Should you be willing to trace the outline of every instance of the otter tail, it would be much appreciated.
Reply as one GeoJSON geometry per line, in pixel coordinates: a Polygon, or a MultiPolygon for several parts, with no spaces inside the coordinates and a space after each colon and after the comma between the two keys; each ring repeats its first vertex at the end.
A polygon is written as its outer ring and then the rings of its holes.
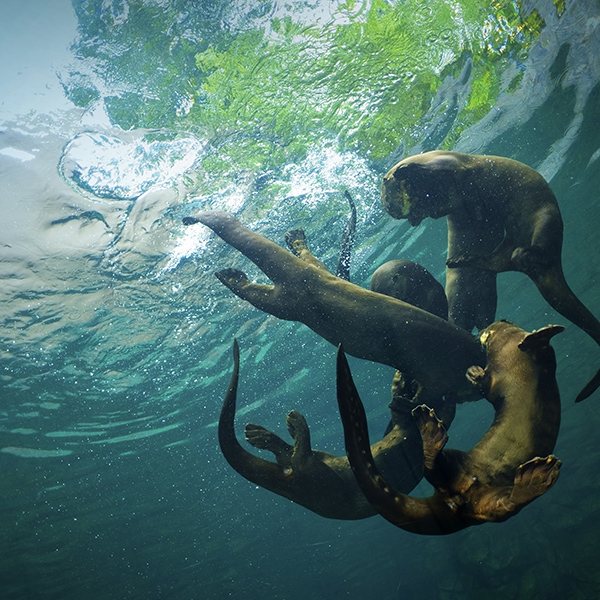
{"type": "Polygon", "coordinates": [[[335,275],[348,281],[350,280],[350,270],[351,252],[353,247],[356,227],[357,213],[355,205],[350,193],[346,190],[344,194],[350,205],[351,213],[343,233],[339,257],[335,275]]]}
{"type": "Polygon", "coordinates": [[[279,479],[283,479],[281,466],[256,456],[244,449],[236,438],[234,425],[238,384],[239,378],[239,347],[236,339],[234,339],[233,349],[234,361],[234,368],[219,419],[218,432],[219,445],[224,456],[230,466],[246,479],[268,489],[273,490],[272,482],[279,479]]]}
{"type": "Polygon", "coordinates": [[[382,516],[395,525],[409,532],[428,535],[441,535],[455,532],[468,526],[455,516],[451,509],[442,502],[437,502],[435,496],[428,498],[413,498],[392,489],[384,480],[375,465],[371,451],[365,411],[353,381],[347,360],[340,345],[338,349],[337,368],[337,390],[338,402],[343,425],[347,455],[357,481],[365,497],[382,516]]]}
{"type": "MultiPolygon", "coordinates": [[[[565,278],[561,267],[553,269],[542,277],[534,280],[543,297],[555,310],[585,332],[600,346],[600,322],[579,299],[570,288],[565,278]]],[[[580,392],[574,401],[579,402],[593,394],[600,385],[600,369],[580,392]]]]}
{"type": "Polygon", "coordinates": [[[600,368],[589,382],[583,388],[576,397],[575,402],[579,402],[587,398],[595,392],[600,386],[600,368]]]}

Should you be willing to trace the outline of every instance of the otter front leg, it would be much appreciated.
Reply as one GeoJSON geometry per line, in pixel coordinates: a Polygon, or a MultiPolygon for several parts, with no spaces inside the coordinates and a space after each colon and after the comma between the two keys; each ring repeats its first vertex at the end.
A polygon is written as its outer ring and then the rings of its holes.
{"type": "Polygon", "coordinates": [[[290,320],[294,317],[288,314],[286,303],[281,301],[279,290],[276,286],[261,284],[251,283],[245,273],[237,269],[229,268],[215,273],[216,277],[237,296],[263,311],[285,320],[290,320]]]}
{"type": "Polygon", "coordinates": [[[298,264],[303,265],[302,261],[278,245],[272,242],[261,235],[246,228],[233,216],[223,211],[201,211],[182,220],[185,225],[192,225],[196,223],[201,223],[209,227],[226,242],[239,251],[256,264],[273,283],[287,280],[290,272],[297,268],[298,264]]]}
{"type": "Polygon", "coordinates": [[[490,385],[490,378],[489,373],[484,370],[481,366],[473,365],[467,371],[466,376],[473,386],[478,390],[481,395],[485,397],[489,391],[490,385]]]}
{"type": "Polygon", "coordinates": [[[448,439],[448,435],[442,421],[437,418],[435,411],[423,404],[414,408],[412,412],[413,416],[416,420],[421,433],[423,443],[424,465],[426,471],[433,471],[437,461],[438,457],[446,444],[448,439]]]}

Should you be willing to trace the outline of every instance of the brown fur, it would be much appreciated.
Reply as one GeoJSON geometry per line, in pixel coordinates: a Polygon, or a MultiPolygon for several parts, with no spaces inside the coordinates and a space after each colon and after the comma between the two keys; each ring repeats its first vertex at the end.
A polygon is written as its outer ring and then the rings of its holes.
{"type": "Polygon", "coordinates": [[[514,515],[553,485],[558,476],[561,463],[551,453],[556,443],[560,422],[560,397],[555,377],[556,359],[548,340],[564,328],[551,326],[530,334],[508,322],[497,322],[482,332],[481,338],[487,350],[488,361],[485,370],[477,366],[470,368],[468,376],[494,406],[496,413],[494,422],[478,444],[468,452],[444,449],[448,437],[442,423],[436,417],[434,411],[423,405],[413,410],[420,427],[423,443],[425,476],[435,488],[433,496],[426,498],[412,498],[393,489],[377,470],[370,456],[368,433],[365,414],[343,353],[338,353],[338,398],[345,434],[347,454],[360,486],[365,495],[382,516],[401,528],[415,533],[435,535],[446,534],[489,521],[503,521],[514,515]]]}
{"type": "MultiPolygon", "coordinates": [[[[352,472],[347,458],[312,449],[309,428],[303,416],[294,410],[289,413],[286,420],[294,444],[290,445],[274,433],[259,425],[248,423],[245,428],[246,440],[253,446],[273,453],[277,464],[262,460],[243,449],[236,439],[234,428],[235,407],[239,367],[239,351],[234,343],[234,372],[219,423],[219,436],[222,452],[232,467],[247,479],[295,502],[324,517],[340,519],[359,519],[377,514],[360,489],[352,472]]],[[[421,436],[411,412],[415,405],[411,397],[412,388],[397,371],[392,387],[392,419],[383,439],[371,447],[374,463],[392,485],[404,493],[409,493],[422,478],[423,460],[421,436]]],[[[443,288],[425,268],[409,261],[395,260],[384,264],[373,274],[371,289],[411,303],[443,318],[447,318],[447,305],[443,288]]],[[[304,260],[322,269],[327,269],[309,252],[303,230],[286,232],[286,240],[291,250],[304,260]]],[[[448,425],[454,417],[455,404],[441,400],[435,406],[448,425]]]]}
{"type": "MultiPolygon", "coordinates": [[[[254,447],[270,451],[275,455],[276,463],[270,462],[252,454],[243,448],[236,438],[234,424],[239,373],[239,347],[234,341],[234,369],[219,421],[219,441],[222,452],[229,464],[246,479],[295,502],[324,517],[335,519],[361,519],[377,514],[375,510],[362,494],[346,458],[312,449],[309,428],[303,416],[296,411],[290,411],[286,420],[294,444],[290,445],[277,435],[258,425],[247,423],[245,430],[246,439],[254,447]]],[[[376,465],[397,488],[407,493],[415,487],[422,477],[422,454],[420,437],[410,415],[410,405],[395,402],[392,412],[394,425],[392,431],[370,449],[376,465]],[[403,423],[409,425],[405,430],[403,423]]]]}
{"type": "Polygon", "coordinates": [[[237,295],[262,310],[282,319],[302,322],[328,341],[336,345],[342,343],[348,353],[356,357],[392,366],[420,384],[416,400],[427,402],[462,390],[468,393],[463,374],[471,364],[484,364],[480,347],[468,333],[436,316],[396,299],[364,289],[330,274],[326,269],[297,257],[260,235],[242,226],[233,216],[221,211],[204,211],[183,220],[185,224],[203,223],[250,259],[273,281],[273,285],[252,284],[243,272],[232,268],[216,273],[220,281],[237,295]]]}
{"type": "MultiPolygon", "coordinates": [[[[521,271],[530,277],[548,303],[558,312],[582,329],[600,345],[600,323],[571,290],[564,277],[561,258],[563,235],[563,223],[557,201],[549,185],[538,172],[524,164],[504,157],[433,151],[403,159],[386,174],[382,188],[382,202],[387,212],[396,218],[406,218],[411,225],[417,225],[426,217],[438,218],[446,216],[448,225],[448,263],[446,288],[451,322],[471,331],[473,327],[482,329],[494,319],[496,307],[496,274],[505,271],[521,271]]],[[[600,369],[578,396],[577,402],[591,395],[600,384],[600,369]]]]}
{"type": "Polygon", "coordinates": [[[410,261],[398,259],[389,261],[383,264],[372,274],[370,287],[372,291],[390,296],[427,311],[445,320],[448,320],[448,304],[444,289],[440,283],[433,277],[429,271],[417,263],[410,261]]]}

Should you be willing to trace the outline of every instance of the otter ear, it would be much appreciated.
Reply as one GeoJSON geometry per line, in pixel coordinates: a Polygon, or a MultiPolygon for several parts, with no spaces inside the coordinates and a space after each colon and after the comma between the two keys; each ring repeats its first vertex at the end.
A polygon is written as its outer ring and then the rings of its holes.
{"type": "Polygon", "coordinates": [[[550,325],[528,334],[518,345],[520,349],[526,352],[529,352],[548,346],[550,339],[556,335],[564,331],[564,327],[559,325],[550,325]]]}

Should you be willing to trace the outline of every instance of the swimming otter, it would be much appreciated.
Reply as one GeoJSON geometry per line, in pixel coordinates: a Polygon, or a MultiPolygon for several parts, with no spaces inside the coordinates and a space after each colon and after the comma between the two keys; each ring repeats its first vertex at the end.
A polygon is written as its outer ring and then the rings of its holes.
{"type": "Polygon", "coordinates": [[[372,291],[390,296],[427,311],[445,320],[448,320],[448,303],[443,287],[433,276],[429,271],[419,264],[412,261],[398,259],[386,262],[376,269],[371,278],[370,287],[372,291]]]}
{"type": "MultiPolygon", "coordinates": [[[[359,519],[377,514],[360,489],[346,458],[315,450],[311,446],[309,429],[305,419],[297,410],[290,411],[286,420],[294,445],[290,445],[274,433],[259,425],[248,423],[245,428],[246,439],[253,447],[273,452],[278,467],[247,452],[237,441],[234,429],[235,406],[239,367],[239,349],[234,340],[234,371],[219,423],[219,438],[222,451],[229,464],[245,478],[293,501],[324,517],[340,519],[359,519]]],[[[412,399],[415,387],[408,384],[397,371],[392,387],[391,420],[383,439],[371,448],[375,463],[389,482],[404,493],[409,493],[423,477],[423,458],[421,436],[411,412],[415,405],[412,399]]],[[[443,288],[426,269],[411,261],[395,260],[384,264],[375,271],[371,281],[371,289],[409,302],[442,318],[447,318],[447,305],[443,288]]],[[[313,256],[307,246],[304,232],[299,229],[286,232],[286,241],[297,256],[321,269],[327,268],[313,256]]],[[[447,427],[453,421],[456,404],[439,399],[435,404],[437,413],[442,414],[447,427]]]]}
{"type": "MultiPolygon", "coordinates": [[[[443,286],[433,276],[429,271],[417,263],[401,259],[396,259],[387,262],[378,267],[371,277],[370,290],[387,295],[427,311],[445,320],[448,318],[448,305],[443,286]]],[[[392,395],[400,395],[406,398],[413,398],[418,388],[418,383],[408,378],[399,371],[395,372],[392,387],[392,395]]],[[[456,408],[456,397],[440,399],[432,405],[448,427],[454,419],[456,408]]],[[[391,420],[386,433],[392,428],[393,424],[391,420]]],[[[411,425],[416,428],[416,422],[411,425]]],[[[408,423],[405,428],[409,427],[408,423]]]]}
{"type": "Polygon", "coordinates": [[[226,269],[215,274],[217,278],[238,296],[260,309],[281,319],[299,321],[333,344],[343,343],[348,353],[356,357],[391,366],[418,382],[416,401],[426,402],[460,391],[468,392],[463,372],[472,364],[485,364],[480,346],[469,333],[427,312],[393,298],[367,290],[334,276],[326,270],[302,260],[260,235],[242,226],[233,216],[221,211],[203,211],[184,219],[184,224],[203,223],[250,259],[272,280],[274,285],[251,284],[244,272],[234,269],[226,269]]]}
{"type": "MultiPolygon", "coordinates": [[[[446,320],[448,316],[448,307],[444,289],[428,270],[417,263],[408,260],[396,259],[383,264],[372,274],[370,286],[372,291],[398,299],[446,320]]],[[[305,233],[301,228],[286,232],[285,239],[289,249],[298,257],[317,268],[327,271],[326,266],[314,256],[308,248],[305,233]]],[[[400,396],[406,399],[414,397],[418,390],[418,382],[396,370],[392,385],[392,397],[400,396]]],[[[434,398],[429,401],[442,416],[448,426],[454,418],[457,398],[434,398]]],[[[388,434],[393,426],[393,419],[384,433],[388,434]]],[[[411,423],[404,426],[411,427],[411,423]]],[[[412,427],[417,427],[413,422],[412,427]]]]}
{"type": "MultiPolygon", "coordinates": [[[[305,419],[300,413],[294,410],[289,413],[286,420],[289,431],[294,441],[293,447],[275,434],[258,425],[248,423],[245,428],[246,439],[253,447],[268,450],[275,455],[276,463],[270,462],[252,454],[243,448],[236,438],[234,424],[239,373],[239,346],[234,339],[234,368],[219,420],[218,434],[220,447],[228,463],[247,480],[289,499],[326,518],[351,520],[365,518],[377,514],[360,489],[346,457],[340,457],[312,449],[309,429],[305,419]]],[[[396,397],[391,406],[394,427],[381,441],[374,444],[370,451],[379,470],[400,490],[409,493],[421,479],[423,462],[420,435],[414,424],[410,412],[413,405],[403,403],[396,397]],[[410,426],[406,430],[403,426],[404,422],[410,426]]]]}
{"type": "Polygon", "coordinates": [[[393,489],[378,472],[370,454],[368,431],[365,414],[342,349],[338,353],[337,374],[338,402],[344,427],[347,455],[358,482],[365,495],[382,516],[402,529],[416,533],[434,535],[448,534],[489,521],[503,521],[512,516],[551,487],[558,477],[561,463],[553,454],[560,423],[560,397],[555,377],[556,359],[549,340],[564,328],[552,325],[529,334],[509,322],[501,321],[493,324],[482,332],[480,338],[487,351],[487,363],[485,370],[478,366],[471,367],[468,372],[469,379],[492,404],[496,412],[494,421],[479,443],[467,452],[444,449],[448,437],[442,423],[437,419],[434,411],[422,404],[413,411],[422,434],[425,471],[425,476],[435,489],[430,498],[412,498],[393,489]]]}
{"type": "MultiPolygon", "coordinates": [[[[582,329],[600,345],[600,323],[575,295],[565,280],[561,260],[563,224],[557,201],[549,185],[537,171],[517,161],[499,156],[472,155],[455,152],[433,151],[403,159],[383,177],[382,200],[385,210],[394,218],[407,219],[411,225],[417,225],[426,217],[438,218],[446,216],[448,227],[447,295],[451,322],[471,331],[473,327],[481,328],[493,320],[496,308],[496,274],[505,271],[521,271],[530,277],[548,303],[558,312],[582,329]]],[[[600,369],[575,399],[579,402],[592,394],[600,385],[600,369]]]]}

